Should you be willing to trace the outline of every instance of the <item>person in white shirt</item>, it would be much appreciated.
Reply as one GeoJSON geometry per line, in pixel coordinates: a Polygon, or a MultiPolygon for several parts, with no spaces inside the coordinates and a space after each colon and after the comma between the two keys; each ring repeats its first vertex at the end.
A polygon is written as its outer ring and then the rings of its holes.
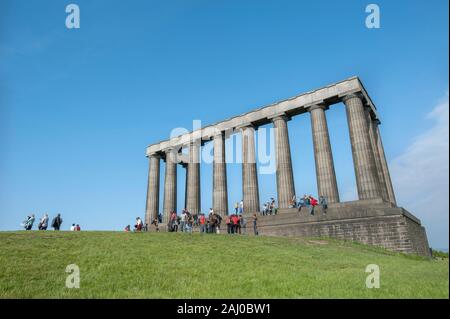
{"type": "Polygon", "coordinates": [[[136,231],[142,231],[142,228],[143,224],[141,219],[139,218],[141,217],[137,217],[136,220],[136,231]]]}
{"type": "Polygon", "coordinates": [[[71,227],[70,226],[70,231],[75,231],[76,227],[75,223],[74,225],[73,223],[71,227]]]}
{"type": "Polygon", "coordinates": [[[242,199],[240,202],[240,208],[239,206],[240,214],[243,214],[243,211],[244,203],[242,199]]]}
{"type": "Polygon", "coordinates": [[[181,230],[183,233],[186,229],[186,210],[187,209],[183,210],[182,215],[181,213],[180,224],[181,230]]]}

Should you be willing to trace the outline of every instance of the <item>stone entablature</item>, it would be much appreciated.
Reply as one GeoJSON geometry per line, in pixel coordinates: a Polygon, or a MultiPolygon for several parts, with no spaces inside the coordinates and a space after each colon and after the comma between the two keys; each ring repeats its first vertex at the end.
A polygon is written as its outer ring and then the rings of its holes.
{"type": "Polygon", "coordinates": [[[363,103],[369,107],[372,118],[378,120],[376,108],[358,77],[351,77],[351,78],[287,99],[272,104],[231,118],[202,128],[180,136],[149,145],[146,150],[146,155],[148,156],[155,153],[164,152],[172,148],[179,148],[188,145],[191,141],[199,139],[206,141],[212,140],[214,136],[220,132],[231,132],[241,127],[252,125],[256,127],[265,124],[271,123],[273,118],[280,115],[284,115],[293,116],[308,112],[308,108],[312,106],[321,104],[330,105],[341,102],[344,97],[351,94],[360,94],[363,103]]]}

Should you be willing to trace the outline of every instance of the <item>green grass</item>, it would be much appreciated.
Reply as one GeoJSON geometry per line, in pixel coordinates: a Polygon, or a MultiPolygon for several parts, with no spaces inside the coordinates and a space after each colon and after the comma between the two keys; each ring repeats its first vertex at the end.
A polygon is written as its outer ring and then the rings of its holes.
{"type": "Polygon", "coordinates": [[[431,260],[415,256],[394,253],[375,247],[327,239],[256,237],[170,233],[74,232],[6,232],[0,233],[0,298],[449,298],[449,268],[448,259],[431,260]],[[80,270],[81,286],[78,290],[65,288],[67,264],[78,264],[80,270]],[[380,289],[368,289],[365,285],[366,276],[365,269],[368,264],[377,264],[380,268],[380,289]]]}

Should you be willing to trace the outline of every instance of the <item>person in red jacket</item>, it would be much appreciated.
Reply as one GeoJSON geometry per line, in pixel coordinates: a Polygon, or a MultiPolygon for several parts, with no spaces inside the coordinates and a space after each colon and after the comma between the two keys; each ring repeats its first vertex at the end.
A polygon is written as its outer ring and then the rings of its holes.
{"type": "Polygon", "coordinates": [[[205,215],[203,214],[202,213],[199,219],[200,231],[201,234],[205,233],[206,221],[205,215]]]}
{"type": "Polygon", "coordinates": [[[316,199],[311,195],[309,196],[310,202],[310,214],[313,215],[314,215],[314,210],[316,205],[317,207],[318,203],[317,199],[316,199]]]}

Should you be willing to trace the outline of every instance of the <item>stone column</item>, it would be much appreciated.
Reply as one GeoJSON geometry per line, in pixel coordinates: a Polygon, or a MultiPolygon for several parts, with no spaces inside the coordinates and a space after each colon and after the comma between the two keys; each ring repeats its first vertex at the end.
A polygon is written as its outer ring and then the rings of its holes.
{"type": "Polygon", "coordinates": [[[276,172],[277,188],[278,206],[281,208],[288,208],[290,202],[295,194],[295,190],[292,166],[290,147],[288,132],[287,121],[290,119],[286,116],[282,115],[274,118],[272,120],[275,130],[275,139],[276,161],[276,172]]]}
{"type": "Polygon", "coordinates": [[[345,103],[351,143],[354,166],[355,171],[359,200],[374,198],[381,198],[381,193],[379,187],[378,174],[377,176],[374,156],[369,135],[369,129],[364,107],[363,102],[360,96],[356,94],[349,94],[343,98],[343,102],[345,103]]]}
{"type": "Polygon", "coordinates": [[[186,207],[189,212],[193,214],[199,213],[201,208],[200,197],[200,141],[192,141],[189,146],[189,160],[187,170],[187,177],[186,200],[186,207]]]}
{"type": "Polygon", "coordinates": [[[188,180],[189,180],[188,173],[188,164],[186,163],[182,163],[182,166],[185,170],[185,188],[184,201],[184,205],[183,209],[185,209],[187,206],[187,198],[188,180]]]}
{"type": "Polygon", "coordinates": [[[145,223],[150,224],[153,219],[158,217],[159,211],[159,199],[160,177],[160,156],[157,154],[151,154],[149,157],[149,168],[148,183],[146,204],[145,223]]]}
{"type": "Polygon", "coordinates": [[[366,112],[367,120],[369,127],[369,136],[371,141],[371,145],[373,150],[377,176],[378,175],[380,194],[383,200],[389,201],[389,197],[388,194],[384,175],[377,143],[376,127],[374,121],[378,120],[373,120],[368,108],[366,108],[366,112]]]}
{"type": "Polygon", "coordinates": [[[254,130],[253,126],[241,127],[242,133],[242,161],[243,159],[242,168],[242,179],[243,183],[242,187],[243,193],[243,206],[244,213],[252,214],[260,211],[259,202],[259,195],[257,171],[255,148],[255,143],[254,130]]]}
{"type": "Polygon", "coordinates": [[[339,195],[331,147],[325,111],[329,108],[324,105],[316,105],[307,109],[310,113],[314,150],[318,195],[323,196],[327,199],[328,203],[339,203],[339,195]]]}
{"type": "Polygon", "coordinates": [[[164,193],[163,219],[164,224],[168,223],[170,213],[177,210],[177,170],[176,155],[173,149],[168,149],[165,154],[166,156],[165,174],[164,193]]]}
{"type": "Polygon", "coordinates": [[[226,216],[228,213],[228,207],[227,184],[226,164],[225,153],[225,137],[223,132],[221,132],[214,136],[214,155],[213,178],[213,207],[214,211],[222,216],[226,216]]]}
{"type": "Polygon", "coordinates": [[[396,205],[396,200],[394,191],[389,171],[382,141],[381,136],[379,129],[379,121],[377,121],[374,125],[376,133],[377,141],[377,146],[381,162],[381,165],[383,170],[384,178],[386,185],[389,200],[392,204],[396,205]]]}

